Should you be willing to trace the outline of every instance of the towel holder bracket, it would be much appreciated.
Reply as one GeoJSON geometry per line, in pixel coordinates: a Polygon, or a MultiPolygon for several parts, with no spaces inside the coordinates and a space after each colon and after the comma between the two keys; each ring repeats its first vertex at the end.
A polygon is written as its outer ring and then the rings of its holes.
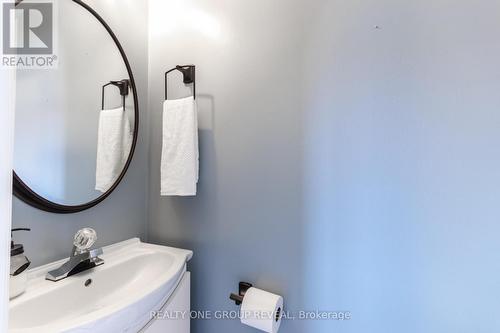
{"type": "Polygon", "coordinates": [[[184,84],[190,84],[194,83],[195,75],[195,66],[193,65],[189,65],[184,67],[180,66],[176,66],[176,69],[180,71],[183,75],[183,80],[184,84]]]}
{"type": "Polygon", "coordinates": [[[165,99],[166,101],[168,96],[167,89],[167,78],[170,73],[177,70],[178,71],[183,75],[183,83],[186,84],[193,84],[193,95],[195,99],[196,97],[196,77],[195,79],[196,66],[194,65],[177,65],[177,66],[165,72],[165,99]]]}
{"type": "Polygon", "coordinates": [[[119,90],[120,94],[122,97],[122,104],[124,111],[125,109],[125,97],[128,96],[130,88],[130,80],[128,79],[122,79],[124,80],[115,81],[111,81],[108,83],[102,86],[102,110],[104,110],[105,94],[105,89],[106,87],[111,85],[116,86],[119,90]]]}
{"type": "Polygon", "coordinates": [[[111,84],[118,87],[120,91],[120,95],[122,96],[126,96],[129,94],[129,90],[130,82],[128,79],[123,79],[125,80],[115,81],[111,81],[110,84],[111,84]]]}

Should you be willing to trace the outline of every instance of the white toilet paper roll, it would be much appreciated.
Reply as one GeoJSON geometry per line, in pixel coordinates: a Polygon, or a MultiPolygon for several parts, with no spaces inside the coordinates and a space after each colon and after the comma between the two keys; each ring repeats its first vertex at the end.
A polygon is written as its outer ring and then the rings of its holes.
{"type": "Polygon", "coordinates": [[[283,308],[283,297],[252,287],[246,291],[241,307],[241,322],[244,324],[269,333],[277,333],[280,327],[283,308]]]}

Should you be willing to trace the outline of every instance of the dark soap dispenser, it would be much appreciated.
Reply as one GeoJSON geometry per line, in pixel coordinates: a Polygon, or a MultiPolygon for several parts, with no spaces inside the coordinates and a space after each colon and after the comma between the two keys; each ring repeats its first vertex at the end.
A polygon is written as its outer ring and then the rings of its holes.
{"type": "MultiPolygon", "coordinates": [[[[11,299],[20,295],[26,290],[27,282],[27,270],[31,263],[24,253],[24,248],[22,244],[16,244],[15,245],[11,235],[11,246],[10,271],[9,298],[11,299]]],[[[16,228],[11,231],[13,232],[20,231],[30,231],[30,228],[16,228]]]]}

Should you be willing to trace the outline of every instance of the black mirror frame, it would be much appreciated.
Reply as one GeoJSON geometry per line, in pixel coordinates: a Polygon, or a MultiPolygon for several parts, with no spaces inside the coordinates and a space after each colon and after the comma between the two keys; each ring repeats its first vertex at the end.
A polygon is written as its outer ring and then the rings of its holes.
{"type": "MultiPolygon", "coordinates": [[[[80,0],[71,0],[85,9],[93,15],[104,27],[112,38],[118,49],[126,66],[130,81],[130,86],[132,90],[134,99],[134,107],[135,121],[133,135],[133,140],[129,157],[120,175],[111,188],[106,191],[106,192],[96,199],[87,203],[73,206],[57,204],[42,197],[35,192],[13,171],[13,194],[22,201],[34,207],[47,212],[62,214],[69,214],[83,211],[93,207],[105,200],[117,187],[124,177],[131,163],[137,143],[139,124],[139,109],[138,96],[134,78],[131,67],[125,52],[118,39],[110,27],[98,13],[88,5],[80,0]]],[[[22,2],[22,1],[16,1],[16,5],[22,2]]]]}

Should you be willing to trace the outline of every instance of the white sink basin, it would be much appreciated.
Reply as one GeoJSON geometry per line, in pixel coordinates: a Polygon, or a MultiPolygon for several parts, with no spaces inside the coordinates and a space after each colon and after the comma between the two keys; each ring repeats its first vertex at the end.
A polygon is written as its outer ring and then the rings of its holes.
{"type": "Polygon", "coordinates": [[[103,248],[105,264],[57,282],[45,281],[45,273],[60,266],[65,260],[32,269],[28,274],[28,288],[24,294],[10,301],[9,310],[9,332],[16,333],[34,332],[38,333],[73,332],[137,332],[151,320],[151,311],[159,310],[164,305],[186,271],[186,263],[193,256],[191,251],[143,243],[137,238],[103,248]],[[84,286],[90,280],[90,285],[84,286]]]}

